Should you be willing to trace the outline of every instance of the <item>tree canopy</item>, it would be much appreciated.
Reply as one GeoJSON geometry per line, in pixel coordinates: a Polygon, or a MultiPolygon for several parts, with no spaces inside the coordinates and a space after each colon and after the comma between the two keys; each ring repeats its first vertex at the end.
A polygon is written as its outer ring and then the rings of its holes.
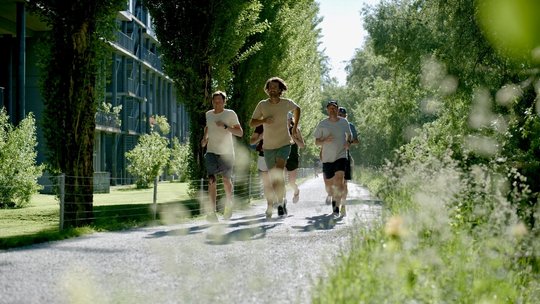
{"type": "MultiPolygon", "coordinates": [[[[280,76],[291,86],[287,96],[296,101],[305,111],[301,122],[306,130],[312,129],[321,114],[313,104],[320,104],[320,90],[322,63],[321,54],[317,51],[319,32],[317,28],[319,20],[317,16],[318,8],[316,2],[307,0],[299,1],[285,0],[281,1],[257,0],[246,1],[231,0],[227,1],[184,1],[176,3],[168,1],[152,1],[146,2],[155,21],[157,35],[163,51],[167,71],[178,83],[179,101],[187,106],[191,121],[191,129],[190,140],[193,160],[190,175],[191,179],[196,180],[203,176],[202,150],[199,145],[205,120],[204,113],[211,108],[210,97],[212,91],[219,89],[226,91],[230,97],[228,107],[236,111],[242,124],[246,130],[252,112],[258,101],[265,98],[263,87],[267,79],[273,76],[280,76]]],[[[250,132],[245,132],[245,138],[250,137],[250,132]]]]}
{"type": "MultiPolygon", "coordinates": [[[[495,18],[497,14],[485,14],[495,6],[504,4],[499,1],[476,1],[462,0],[440,1],[420,1],[392,0],[364,9],[365,26],[370,38],[349,65],[348,87],[351,95],[359,102],[353,111],[363,141],[358,158],[366,165],[382,165],[386,159],[398,158],[401,163],[414,162],[428,155],[441,159],[450,155],[467,173],[480,166],[487,166],[492,174],[509,175],[513,186],[508,196],[528,223],[534,225],[534,218],[531,213],[537,203],[531,204],[538,196],[540,180],[538,133],[539,119],[535,84],[538,80],[537,63],[529,43],[518,52],[505,49],[510,46],[493,43],[493,35],[503,35],[506,31],[500,30],[510,22],[495,18]],[[520,53],[517,57],[509,53],[520,53]]],[[[512,4],[512,13],[521,12],[524,20],[529,20],[522,0],[512,4]]],[[[530,40],[534,40],[534,27],[523,26],[520,30],[530,40]]]]}

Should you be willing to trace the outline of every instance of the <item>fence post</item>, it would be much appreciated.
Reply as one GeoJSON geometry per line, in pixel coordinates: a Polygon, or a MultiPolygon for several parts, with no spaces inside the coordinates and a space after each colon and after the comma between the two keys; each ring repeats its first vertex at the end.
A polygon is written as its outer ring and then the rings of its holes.
{"type": "Polygon", "coordinates": [[[232,175],[231,180],[232,178],[231,182],[231,186],[232,198],[231,198],[233,202],[235,199],[235,192],[236,176],[234,175],[232,175]]]}
{"type": "Polygon", "coordinates": [[[252,184],[251,186],[252,180],[252,173],[250,172],[248,176],[248,203],[252,202],[251,201],[251,188],[252,184]]]}
{"type": "Polygon", "coordinates": [[[60,210],[59,229],[61,232],[64,228],[64,216],[65,196],[65,174],[62,174],[57,177],[58,179],[58,186],[59,196],[60,210]]]}
{"type": "Polygon", "coordinates": [[[157,189],[159,176],[156,176],[154,180],[153,198],[153,205],[152,203],[153,209],[153,220],[156,220],[157,206],[157,189]]]}

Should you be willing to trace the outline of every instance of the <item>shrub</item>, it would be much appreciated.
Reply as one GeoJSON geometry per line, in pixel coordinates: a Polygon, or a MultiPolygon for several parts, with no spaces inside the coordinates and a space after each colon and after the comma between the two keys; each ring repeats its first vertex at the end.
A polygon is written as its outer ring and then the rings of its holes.
{"type": "Polygon", "coordinates": [[[180,182],[184,182],[188,176],[187,172],[188,168],[190,151],[189,143],[180,143],[177,138],[173,138],[171,153],[171,158],[169,163],[169,167],[168,171],[169,175],[174,175],[178,176],[180,182]]]}
{"type": "Polygon", "coordinates": [[[15,127],[8,122],[8,117],[4,108],[0,112],[0,207],[23,207],[28,204],[32,195],[42,188],[36,181],[42,175],[43,165],[36,165],[36,159],[37,153],[35,149],[37,145],[35,120],[32,112],[20,122],[19,126],[15,127]]]}
{"type": "Polygon", "coordinates": [[[137,178],[136,184],[137,188],[149,188],[153,182],[163,171],[165,167],[169,162],[171,151],[168,146],[168,139],[160,135],[156,129],[160,129],[163,132],[168,132],[169,128],[165,118],[159,116],[158,119],[153,120],[159,124],[159,128],[152,127],[152,130],[150,134],[145,134],[140,137],[138,143],[133,150],[126,152],[126,158],[129,163],[127,167],[128,172],[137,178]]]}
{"type": "Polygon", "coordinates": [[[375,227],[359,227],[353,239],[350,252],[334,269],[330,279],[321,282],[321,288],[314,294],[313,303],[537,303],[540,298],[538,251],[538,231],[531,230],[518,218],[516,209],[506,198],[508,176],[500,173],[507,169],[499,163],[477,164],[465,169],[447,153],[440,158],[428,154],[422,147],[415,146],[418,158],[387,166],[384,172],[388,187],[379,192],[389,210],[384,215],[382,223],[375,223],[375,227]]]}

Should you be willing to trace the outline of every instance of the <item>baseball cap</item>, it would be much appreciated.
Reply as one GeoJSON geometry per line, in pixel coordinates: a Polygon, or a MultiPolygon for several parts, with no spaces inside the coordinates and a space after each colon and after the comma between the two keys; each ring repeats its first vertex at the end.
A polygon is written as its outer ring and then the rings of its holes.
{"type": "Polygon", "coordinates": [[[345,114],[346,116],[347,112],[346,109],[343,107],[339,107],[338,109],[338,113],[343,114],[345,114]]]}
{"type": "Polygon", "coordinates": [[[332,105],[338,108],[339,107],[337,101],[331,100],[330,102],[329,100],[326,107],[330,106],[331,105],[332,105]]]}

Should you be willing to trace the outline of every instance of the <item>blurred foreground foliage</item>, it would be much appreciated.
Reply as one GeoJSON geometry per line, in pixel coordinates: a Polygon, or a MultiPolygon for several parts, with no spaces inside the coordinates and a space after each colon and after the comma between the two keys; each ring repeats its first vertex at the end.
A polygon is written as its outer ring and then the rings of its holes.
{"type": "Polygon", "coordinates": [[[386,207],[382,221],[358,232],[350,254],[346,256],[322,291],[314,296],[314,303],[373,303],[448,302],[471,303],[536,303],[540,301],[539,195],[540,191],[540,62],[537,55],[540,45],[537,22],[529,17],[539,12],[535,1],[445,0],[423,1],[391,0],[364,9],[363,14],[369,38],[350,63],[346,99],[351,108],[349,117],[355,123],[361,138],[360,146],[353,153],[356,161],[365,167],[360,176],[374,194],[383,200],[386,207]],[[501,14],[510,14],[513,18],[501,18],[501,14]]]}

